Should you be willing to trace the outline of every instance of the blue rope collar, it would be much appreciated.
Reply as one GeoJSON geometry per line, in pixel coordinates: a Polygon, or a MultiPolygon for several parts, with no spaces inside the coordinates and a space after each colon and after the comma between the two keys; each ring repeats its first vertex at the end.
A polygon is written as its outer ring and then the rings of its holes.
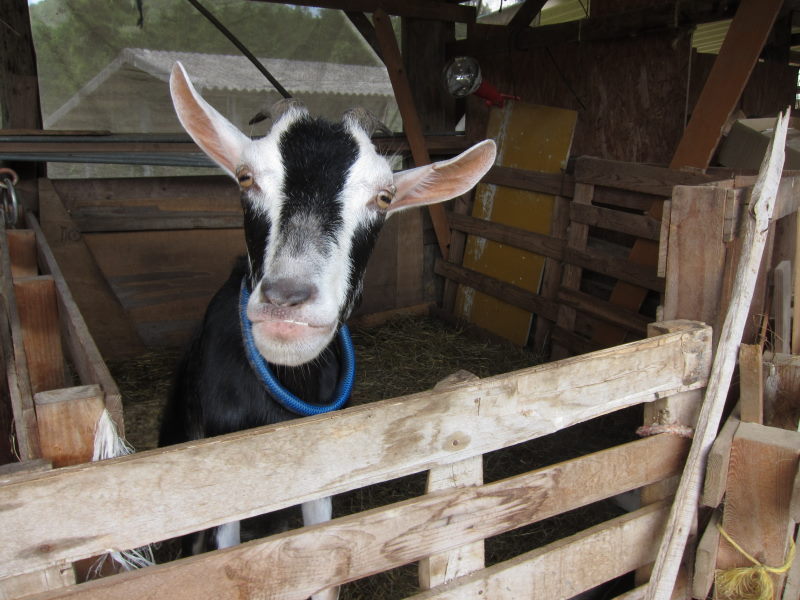
{"type": "Polygon", "coordinates": [[[247,358],[265,388],[276,401],[287,410],[299,416],[308,416],[326,413],[339,409],[346,403],[350,396],[355,378],[355,353],[349,330],[344,323],[339,329],[339,342],[343,364],[342,373],[335,389],[332,402],[323,405],[306,402],[293,394],[280,383],[272,372],[263,356],[259,353],[255,345],[252,330],[252,324],[246,313],[250,292],[247,285],[246,278],[243,278],[240,295],[239,314],[247,358]]]}

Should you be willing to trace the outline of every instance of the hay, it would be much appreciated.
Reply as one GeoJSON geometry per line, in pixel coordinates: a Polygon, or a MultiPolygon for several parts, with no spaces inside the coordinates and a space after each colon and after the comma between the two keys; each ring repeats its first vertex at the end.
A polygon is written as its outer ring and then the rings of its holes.
{"type": "MultiPolygon", "coordinates": [[[[507,344],[479,340],[434,318],[416,316],[399,318],[373,329],[351,328],[357,359],[357,377],[351,405],[357,405],[427,390],[447,376],[462,369],[483,377],[512,371],[542,362],[533,352],[507,344]]],[[[634,439],[636,427],[642,423],[641,411],[630,410],[615,413],[589,423],[578,425],[558,433],[486,455],[484,459],[485,480],[489,482],[515,475],[634,439]]],[[[148,353],[134,360],[109,364],[122,392],[128,440],[139,450],[156,447],[159,422],[179,352],[169,350],[148,353]]],[[[486,541],[487,564],[495,564],[619,515],[622,511],[609,500],[491,538],[486,541]]],[[[334,516],[351,514],[418,496],[424,493],[426,474],[420,473],[335,496],[334,516]]],[[[399,568],[354,582],[343,587],[340,600],[389,600],[406,597],[418,591],[416,564],[399,568]]],[[[257,534],[260,525],[255,521],[247,538],[257,534]]],[[[289,525],[300,526],[295,511],[289,525]]]]}

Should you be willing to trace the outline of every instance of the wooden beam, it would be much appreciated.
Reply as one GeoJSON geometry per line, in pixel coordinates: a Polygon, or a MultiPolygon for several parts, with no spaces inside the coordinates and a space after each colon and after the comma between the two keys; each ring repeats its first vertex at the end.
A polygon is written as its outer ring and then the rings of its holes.
{"type": "Polygon", "coordinates": [[[40,458],[40,452],[36,419],[27,360],[24,349],[24,338],[14,291],[10,253],[5,230],[1,230],[0,235],[0,295],[0,340],[6,381],[13,417],[17,451],[21,460],[28,460],[40,458]]]}
{"type": "MultiPolygon", "coordinates": [[[[379,9],[373,13],[373,21],[383,57],[392,85],[401,115],[415,165],[420,166],[430,164],[431,160],[426,146],[422,127],[402,61],[402,57],[388,15],[383,10],[379,9]]],[[[449,253],[450,233],[444,209],[440,204],[433,204],[428,207],[442,257],[447,258],[449,253]]]]}
{"type": "MultiPolygon", "coordinates": [[[[674,170],[656,166],[588,157],[578,157],[575,162],[574,181],[670,198],[676,185],[703,185],[728,179],[728,174],[707,175],[694,172],[674,170]]],[[[656,218],[660,216],[650,214],[656,218]]]]}
{"type": "Polygon", "coordinates": [[[716,59],[691,114],[690,120],[672,159],[670,167],[677,170],[687,166],[705,170],[708,165],[721,137],[723,127],[733,111],[768,38],[784,0],[741,0],[716,59]]]}
{"type": "Polygon", "coordinates": [[[739,360],[740,420],[746,422],[764,423],[763,373],[762,356],[763,351],[760,344],[741,344],[739,351],[739,360]]]}
{"type": "Polygon", "coordinates": [[[509,283],[494,278],[477,271],[439,259],[435,262],[434,273],[456,282],[468,286],[493,297],[500,299],[509,304],[535,314],[543,316],[552,321],[556,319],[558,306],[555,302],[546,300],[538,294],[529,291],[509,283]]]}
{"type": "Polygon", "coordinates": [[[11,263],[11,276],[14,278],[27,277],[33,277],[38,275],[38,269],[35,237],[32,231],[24,229],[8,230],[5,235],[9,245],[9,251],[11,263]]]}
{"type": "Polygon", "coordinates": [[[534,19],[539,15],[547,0],[526,0],[523,4],[517,8],[517,11],[509,22],[508,27],[514,31],[522,29],[529,26],[534,19]]]}
{"type": "MultiPolygon", "coordinates": [[[[710,330],[695,323],[689,329],[562,361],[533,367],[436,392],[427,392],[344,409],[336,414],[313,417],[47,473],[30,480],[0,486],[0,502],[4,526],[0,531],[0,577],[43,567],[61,560],[75,560],[116,548],[132,548],[210,526],[263,513],[479,455],[554,432],[613,411],[706,385],[710,354],[710,330]],[[82,493],[108,489],[109,482],[136,481],[136,486],[113,486],[113,493],[82,493]],[[41,519],[48,514],[70,514],[70,519],[41,519]],[[343,460],[328,460],[334,454],[343,460]]],[[[660,468],[661,457],[671,455],[663,450],[653,455],[659,459],[637,463],[627,457],[618,479],[629,476],[629,467],[660,468]]],[[[577,489],[586,489],[585,482],[603,479],[586,477],[577,489]]]]}
{"type": "MultiPolygon", "coordinates": [[[[374,13],[380,10],[389,15],[414,18],[473,23],[476,18],[476,11],[474,7],[464,6],[439,0],[433,1],[423,0],[292,0],[292,4],[330,9],[338,9],[348,12],[374,13]]],[[[286,4],[284,0],[252,0],[281,4],[286,4]]]]}
{"type": "Polygon", "coordinates": [[[565,173],[558,174],[533,171],[518,168],[495,165],[485,175],[482,182],[492,184],[561,196],[571,198],[574,193],[574,182],[572,176],[565,173]]]}
{"type": "Polygon", "coordinates": [[[352,24],[358,31],[366,42],[373,50],[379,59],[383,60],[381,48],[374,28],[371,21],[363,12],[353,11],[345,11],[346,16],[352,24]]]}
{"type": "MultiPolygon", "coordinates": [[[[411,562],[430,554],[449,550],[601,499],[616,491],[632,487],[679,472],[687,443],[683,440],[661,436],[620,446],[484,486],[449,489],[335,520],[327,524],[292,531],[220,551],[86,583],[48,596],[50,600],[73,598],[82,600],[160,598],[185,600],[203,597],[224,600],[258,596],[267,588],[272,597],[287,600],[304,600],[319,590],[411,562]],[[609,471],[619,475],[611,478],[601,475],[609,471]]],[[[653,531],[664,519],[664,505],[656,505],[589,531],[611,541],[614,554],[630,557],[624,564],[581,570],[586,575],[610,579],[652,559],[653,531]],[[630,528],[618,525],[638,520],[641,515],[650,515],[634,529],[652,544],[626,543],[625,533],[634,535],[630,528]]],[[[549,560],[564,559],[570,548],[570,538],[555,545],[563,550],[549,560]]],[[[542,594],[543,599],[566,596],[542,594]]],[[[584,553],[592,547],[584,541],[584,553]]],[[[478,597],[468,593],[457,598],[478,597]]]]}
{"type": "Polygon", "coordinates": [[[34,394],[42,391],[63,387],[68,384],[61,342],[60,322],[55,284],[51,275],[16,280],[14,286],[28,367],[31,389],[34,394]]]}

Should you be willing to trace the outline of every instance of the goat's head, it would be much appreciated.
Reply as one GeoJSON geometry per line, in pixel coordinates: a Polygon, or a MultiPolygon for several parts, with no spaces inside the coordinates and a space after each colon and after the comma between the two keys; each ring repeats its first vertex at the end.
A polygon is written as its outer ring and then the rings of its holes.
{"type": "Polygon", "coordinates": [[[470,190],[492,165],[496,152],[492,140],[483,141],[453,159],[393,174],[388,161],[375,151],[363,111],[349,111],[338,124],[311,118],[305,108],[297,102],[283,102],[267,137],[251,140],[205,101],[194,89],[180,63],[173,68],[170,84],[173,101],[181,123],[201,149],[237,181],[241,189],[251,294],[247,309],[258,350],[271,363],[295,366],[312,360],[330,343],[340,323],[347,319],[360,297],[366,264],[384,219],[403,209],[449,200],[470,190]]]}

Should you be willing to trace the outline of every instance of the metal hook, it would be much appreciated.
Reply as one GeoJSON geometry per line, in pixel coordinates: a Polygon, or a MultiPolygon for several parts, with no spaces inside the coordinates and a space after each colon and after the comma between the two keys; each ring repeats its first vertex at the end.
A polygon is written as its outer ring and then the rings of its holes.
{"type": "Polygon", "coordinates": [[[2,209],[4,225],[5,228],[15,228],[19,217],[19,205],[14,184],[18,180],[15,173],[9,169],[0,169],[1,178],[0,179],[0,185],[3,189],[2,196],[2,209]],[[9,170],[13,178],[6,175],[9,170]]]}

